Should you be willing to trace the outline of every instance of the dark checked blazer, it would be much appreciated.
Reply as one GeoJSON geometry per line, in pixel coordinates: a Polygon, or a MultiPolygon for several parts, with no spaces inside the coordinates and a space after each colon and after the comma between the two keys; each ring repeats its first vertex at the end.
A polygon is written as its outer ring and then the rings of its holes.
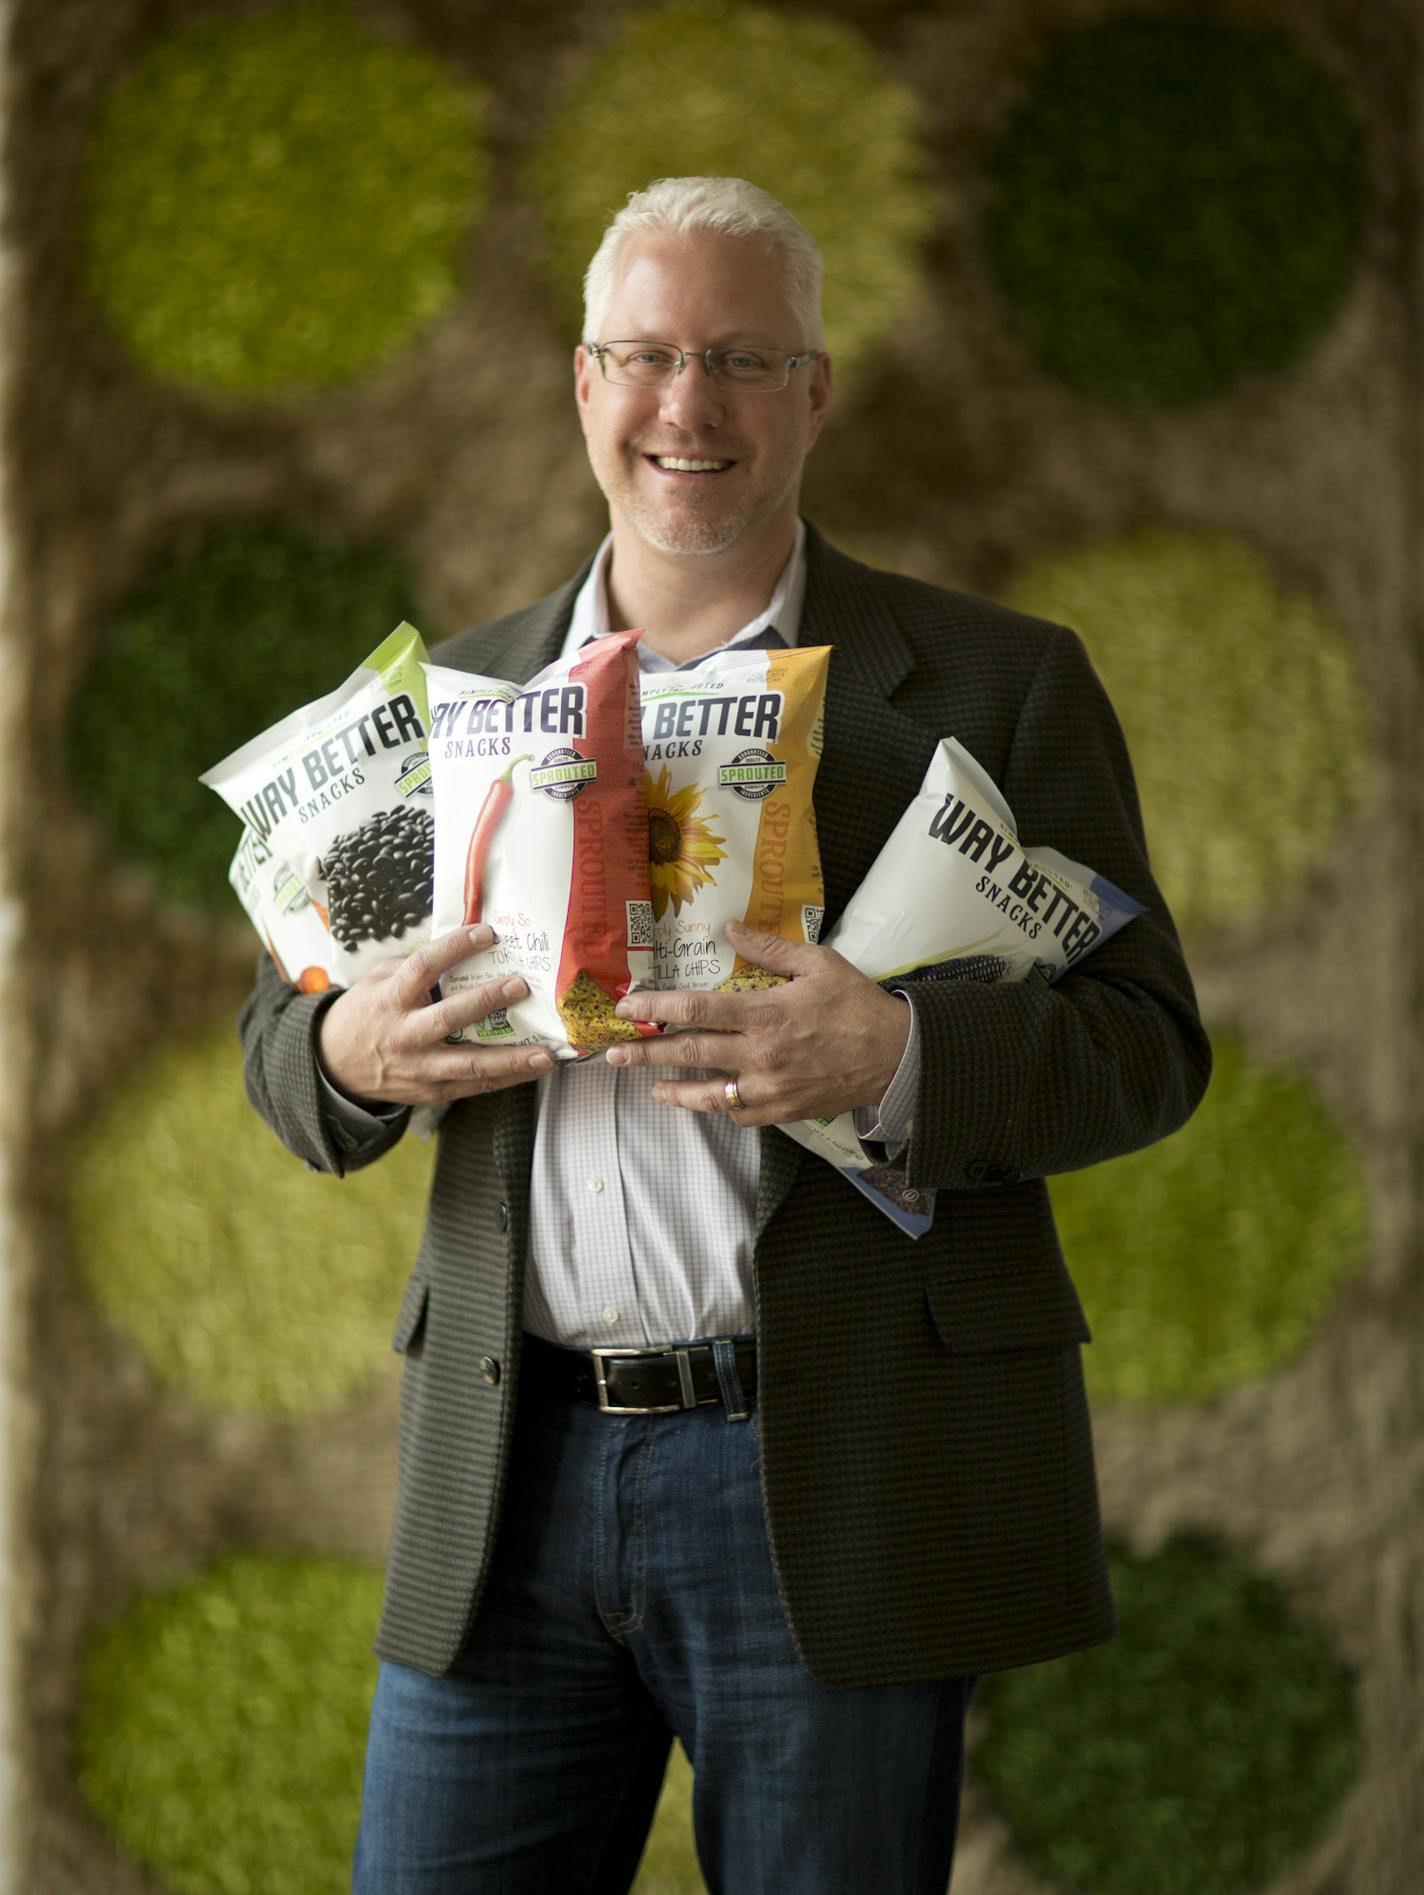
{"type": "MultiPolygon", "coordinates": [[[[838,553],[811,529],[801,642],[833,644],[816,809],[831,924],[918,788],[936,741],[956,735],[1004,790],[1026,844],[1048,844],[1108,876],[1148,910],[1055,985],[927,984],[917,1003],[924,1053],[908,1166],[911,1184],[941,1186],[933,1231],[913,1242],[828,1166],[774,1129],[762,1131],[754,1277],[764,1509],[784,1610],[805,1667],[834,1687],[883,1685],[1021,1666],[1105,1641],[1114,1634],[1079,1349],[1091,1336],[1057,1242],[1044,1179],[1151,1143],[1183,1124],[1205,1089],[1211,1060],[1176,931],[1151,874],[1127,752],[1115,716],[1074,633],[981,600],[867,568],[838,553]]],[[[398,1492],[378,1653],[435,1675],[450,1668],[478,1613],[504,1494],[519,1374],[536,1091],[531,1084],[458,1103],[444,1120],[423,1242],[399,1313],[393,1345],[404,1354],[398,1492]]],[[[343,1149],[319,1102],[313,1036],[324,998],[293,994],[265,961],[241,1022],[250,1097],[287,1146],[314,1167],[339,1175],[382,1155],[400,1130],[343,1149]]],[[[558,654],[582,574],[540,603],[447,641],[438,660],[522,681],[558,654]]],[[[1124,1274],[1153,1269],[1153,1233],[1118,1259],[1124,1274]]]]}

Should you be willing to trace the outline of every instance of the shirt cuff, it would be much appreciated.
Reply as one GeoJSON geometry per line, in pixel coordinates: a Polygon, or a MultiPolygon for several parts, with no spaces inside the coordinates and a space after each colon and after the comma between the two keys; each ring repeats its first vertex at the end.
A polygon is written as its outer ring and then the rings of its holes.
{"type": "Polygon", "coordinates": [[[363,1107],[342,1094],[327,1077],[318,1060],[317,1074],[323,1105],[330,1119],[353,1134],[365,1137],[395,1123],[408,1108],[398,1105],[363,1107]]]}
{"type": "Polygon", "coordinates": [[[893,990],[910,1009],[910,1028],[908,1040],[899,1065],[878,1106],[855,1109],[853,1116],[856,1131],[861,1140],[885,1143],[890,1162],[894,1162],[910,1139],[920,1076],[921,1053],[920,1036],[913,999],[908,992],[893,990]]]}

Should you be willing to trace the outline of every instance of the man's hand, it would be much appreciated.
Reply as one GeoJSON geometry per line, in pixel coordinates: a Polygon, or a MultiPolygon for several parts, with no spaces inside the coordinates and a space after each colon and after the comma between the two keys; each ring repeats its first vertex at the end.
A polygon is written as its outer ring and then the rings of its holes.
{"type": "Polygon", "coordinates": [[[359,1105],[441,1103],[526,1082],[554,1065],[553,1054],[542,1048],[489,1049],[472,1044],[447,1045],[445,1038],[529,992],[523,979],[499,978],[432,1004],[430,996],[441,975],[495,940],[494,930],[484,925],[452,931],[406,958],[384,961],[338,998],[322,1015],[319,1031],[319,1060],[331,1084],[359,1105]]]}
{"type": "Polygon", "coordinates": [[[676,1068],[712,1069],[736,1077],[744,1106],[733,1114],[739,1125],[758,1126],[788,1123],[879,1103],[903,1056],[910,1030],[909,1006],[863,975],[832,949],[795,943],[732,923],[726,930],[742,958],[788,978],[785,985],[750,993],[683,991],[633,994],[618,1004],[617,1013],[627,1019],[660,1021],[686,1030],[611,1047],[604,1056],[613,1065],[648,1065],[669,1069],[669,1082],[654,1087],[654,1097],[665,1103],[705,1112],[729,1111],[722,1080],[673,1082],[676,1068]]]}

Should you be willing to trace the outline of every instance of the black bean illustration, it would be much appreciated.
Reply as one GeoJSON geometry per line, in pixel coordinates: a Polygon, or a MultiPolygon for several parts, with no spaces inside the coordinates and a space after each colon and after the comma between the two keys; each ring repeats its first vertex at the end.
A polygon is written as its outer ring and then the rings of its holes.
{"type": "Polygon", "coordinates": [[[403,805],[376,813],[360,827],[336,836],[318,867],[328,886],[331,935],[353,954],[362,941],[401,937],[432,913],[433,875],[433,817],[429,810],[403,805]]]}

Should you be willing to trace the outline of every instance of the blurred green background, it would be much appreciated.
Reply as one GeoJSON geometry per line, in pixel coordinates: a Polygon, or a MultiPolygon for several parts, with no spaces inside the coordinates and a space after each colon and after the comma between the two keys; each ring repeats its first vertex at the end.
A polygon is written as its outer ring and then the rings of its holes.
{"type": "MultiPolygon", "coordinates": [[[[332,1895],[347,1885],[394,1458],[396,1371],[387,1343],[418,1229],[433,1151],[418,1139],[347,1186],[307,1175],[247,1110],[232,1024],[255,954],[224,872],[237,827],[194,775],[248,735],[336,683],[405,615],[433,636],[530,601],[569,575],[603,528],[569,398],[582,269],[623,195],[657,175],[736,171],[784,197],[822,243],[838,402],[808,471],[806,513],[854,554],[1075,625],[1125,724],[1158,873],[1179,920],[1217,1051],[1217,1079],[1196,1120],[1166,1145],[1052,1183],[1065,1249],[1096,1336],[1086,1358],[1123,1637],[1099,1652],[983,1681],[975,1707],[956,1887],[977,1895],[1413,1891],[1424,1812],[1417,1703],[1424,1548],[1418,1525],[1421,1164],[1420,697],[1417,19],[1404,0],[1228,0],[1181,9],[1033,0],[1012,8],[840,0],[804,7],[404,0],[307,5],[19,0],[10,17],[11,450],[16,729],[5,811],[28,984],[8,1128],[17,1207],[15,1382],[28,1436],[16,1570],[21,1886],[56,1895],[332,1895]]],[[[638,1895],[696,1895],[689,1766],[676,1746],[638,1895]]]]}

